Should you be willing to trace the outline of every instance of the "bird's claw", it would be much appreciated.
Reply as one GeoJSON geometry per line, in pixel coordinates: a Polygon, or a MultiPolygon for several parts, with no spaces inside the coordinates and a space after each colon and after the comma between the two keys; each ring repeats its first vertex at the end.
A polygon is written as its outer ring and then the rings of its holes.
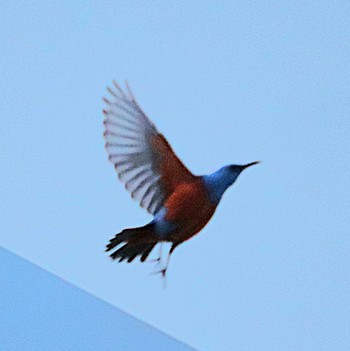
{"type": "Polygon", "coordinates": [[[160,273],[162,274],[162,278],[165,278],[166,276],[167,268],[163,268],[165,269],[162,269],[158,271],[151,273],[151,275],[155,275],[160,273]]]}
{"type": "Polygon", "coordinates": [[[155,263],[155,261],[158,265],[161,261],[161,257],[156,258],[158,259],[154,259],[147,261],[150,263],[155,263]]]}

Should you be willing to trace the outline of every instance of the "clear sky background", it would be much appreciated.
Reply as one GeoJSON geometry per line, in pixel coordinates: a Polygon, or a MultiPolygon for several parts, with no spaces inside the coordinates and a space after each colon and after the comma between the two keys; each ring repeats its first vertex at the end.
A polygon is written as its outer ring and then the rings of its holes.
{"type": "Polygon", "coordinates": [[[348,1],[164,2],[91,2],[3,1],[0,5],[0,70],[1,171],[0,176],[0,244],[82,288],[201,350],[347,350],[350,342],[350,221],[349,217],[350,129],[350,5],[348,1]],[[199,235],[175,250],[169,270],[167,288],[163,289],[159,276],[148,276],[155,268],[150,264],[114,264],[104,252],[104,246],[111,236],[126,227],[142,225],[151,219],[125,192],[107,158],[102,137],[102,97],[111,79],[128,80],[140,104],[188,167],[196,174],[210,173],[225,164],[263,160],[262,164],[246,171],[225,195],[212,221],[199,235]]]}

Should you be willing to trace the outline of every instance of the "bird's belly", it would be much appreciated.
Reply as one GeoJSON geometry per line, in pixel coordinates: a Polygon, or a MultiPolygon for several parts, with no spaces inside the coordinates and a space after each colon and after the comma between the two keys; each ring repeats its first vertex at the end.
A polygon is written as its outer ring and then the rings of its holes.
{"type": "Polygon", "coordinates": [[[176,230],[168,236],[167,240],[175,242],[181,242],[189,239],[200,231],[208,222],[214,213],[217,206],[210,201],[204,188],[201,183],[193,183],[191,184],[184,184],[178,187],[174,193],[170,196],[165,205],[167,212],[165,216],[165,220],[175,224],[176,230]]]}
{"type": "Polygon", "coordinates": [[[213,215],[215,211],[215,207],[211,206],[207,206],[200,209],[197,208],[197,211],[192,214],[188,211],[179,216],[176,221],[176,229],[169,237],[169,241],[176,242],[182,242],[187,240],[191,238],[203,229],[209,221],[213,215]]]}

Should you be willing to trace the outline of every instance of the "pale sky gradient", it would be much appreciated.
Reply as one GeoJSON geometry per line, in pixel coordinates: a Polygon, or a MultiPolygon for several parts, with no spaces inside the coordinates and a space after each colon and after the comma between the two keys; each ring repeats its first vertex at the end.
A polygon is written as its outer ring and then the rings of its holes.
{"type": "Polygon", "coordinates": [[[203,351],[260,350],[347,350],[350,343],[350,221],[349,217],[350,129],[350,3],[346,1],[276,1],[140,2],[3,1],[0,5],[1,132],[0,213],[0,244],[78,286],[203,351]],[[114,264],[103,251],[110,237],[124,228],[144,224],[152,218],[130,199],[107,160],[102,137],[102,97],[111,79],[128,80],[139,103],[187,166],[196,174],[209,173],[226,164],[263,160],[262,164],[246,171],[226,194],[213,219],[200,235],[175,250],[168,274],[168,287],[163,289],[159,278],[148,274],[154,270],[152,264],[114,264]]]}

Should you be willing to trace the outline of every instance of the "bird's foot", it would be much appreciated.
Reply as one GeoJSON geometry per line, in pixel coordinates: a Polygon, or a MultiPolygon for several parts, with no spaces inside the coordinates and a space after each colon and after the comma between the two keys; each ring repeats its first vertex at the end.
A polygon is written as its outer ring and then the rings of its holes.
{"type": "Polygon", "coordinates": [[[153,259],[147,261],[150,263],[155,263],[159,264],[161,261],[161,257],[156,258],[158,259],[153,259]]]}
{"type": "Polygon", "coordinates": [[[161,274],[163,279],[164,278],[166,277],[167,268],[164,268],[160,270],[155,272],[152,272],[151,275],[161,274]]]}

